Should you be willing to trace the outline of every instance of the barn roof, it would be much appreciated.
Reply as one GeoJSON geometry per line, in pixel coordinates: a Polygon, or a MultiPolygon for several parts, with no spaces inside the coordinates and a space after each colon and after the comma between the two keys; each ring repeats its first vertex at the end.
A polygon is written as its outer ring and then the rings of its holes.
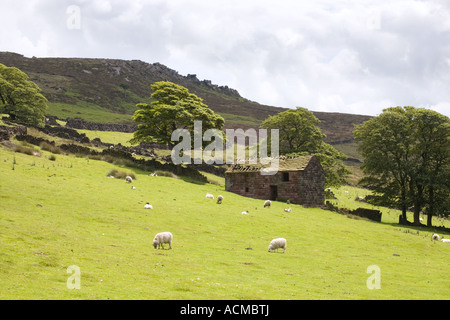
{"type": "MultiPolygon", "coordinates": [[[[282,156],[278,158],[279,162],[279,166],[278,170],[279,172],[294,171],[303,171],[307,167],[310,162],[316,156],[312,155],[305,155],[307,156],[290,157],[286,157],[282,156]]],[[[259,171],[263,168],[269,168],[271,165],[271,161],[267,164],[263,164],[259,163],[255,164],[235,164],[230,166],[226,172],[227,173],[255,172],[259,171]]]]}

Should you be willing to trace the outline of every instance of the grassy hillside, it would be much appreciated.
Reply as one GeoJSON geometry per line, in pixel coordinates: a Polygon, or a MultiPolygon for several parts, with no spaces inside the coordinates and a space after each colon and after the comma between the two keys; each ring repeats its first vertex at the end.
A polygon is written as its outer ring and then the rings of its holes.
{"type": "MultiPolygon", "coordinates": [[[[136,60],[65,58],[27,58],[18,54],[6,52],[0,52],[0,63],[21,69],[42,89],[44,94],[50,102],[48,114],[56,116],[63,119],[76,117],[91,121],[102,122],[130,122],[137,103],[144,102],[149,102],[150,90],[150,85],[157,81],[170,81],[186,87],[193,93],[201,97],[210,108],[224,117],[226,128],[257,128],[261,122],[269,116],[274,115],[287,109],[271,106],[263,105],[241,97],[237,91],[226,86],[213,85],[209,80],[198,80],[195,75],[181,76],[178,72],[158,63],[147,63],[136,60]]],[[[326,142],[347,141],[352,139],[353,126],[369,119],[369,116],[340,113],[313,112],[321,121],[320,127],[327,136],[326,142]]],[[[315,106],[304,106],[313,110],[315,106]]],[[[299,99],[298,106],[303,106],[299,99]]]]}
{"type": "MultiPolygon", "coordinates": [[[[290,213],[284,213],[285,203],[274,202],[271,208],[263,208],[263,202],[225,192],[222,185],[195,184],[168,177],[150,177],[148,173],[135,170],[134,190],[123,180],[108,178],[107,173],[116,166],[108,163],[74,156],[56,155],[54,162],[49,159],[51,154],[41,150],[42,157],[21,154],[0,146],[0,281],[2,285],[0,299],[450,299],[450,275],[448,265],[450,245],[430,240],[432,231],[411,229],[394,224],[396,212],[384,213],[382,224],[360,219],[350,219],[345,216],[320,209],[307,209],[294,204],[290,213]],[[163,231],[171,231],[174,237],[173,250],[155,250],[151,245],[154,234],[163,231]],[[377,265],[381,271],[381,290],[368,290],[366,283],[368,278],[367,267],[377,265]],[[77,265],[81,271],[81,289],[69,290],[66,285],[69,275],[66,268],[77,265]],[[286,237],[288,245],[285,253],[268,253],[267,248],[271,238],[286,237]],[[205,198],[206,192],[225,196],[222,206],[205,198]],[[144,210],[145,202],[153,204],[154,210],[144,210]],[[248,216],[240,213],[249,209],[248,216]]],[[[336,190],[338,204],[350,204],[358,189],[336,190]]]]}

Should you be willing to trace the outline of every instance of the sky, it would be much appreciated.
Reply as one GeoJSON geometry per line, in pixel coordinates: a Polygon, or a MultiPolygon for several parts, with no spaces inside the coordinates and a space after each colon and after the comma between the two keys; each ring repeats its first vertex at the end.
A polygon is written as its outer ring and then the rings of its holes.
{"type": "Polygon", "coordinates": [[[159,62],[183,75],[194,74],[201,80],[207,79],[218,85],[226,85],[237,90],[243,97],[259,103],[283,108],[305,107],[312,111],[338,112],[378,116],[384,108],[396,106],[410,106],[430,108],[450,117],[450,1],[445,0],[238,0],[46,0],[1,1],[0,51],[16,52],[27,57],[71,57],[140,60],[150,63],[159,62]]]}

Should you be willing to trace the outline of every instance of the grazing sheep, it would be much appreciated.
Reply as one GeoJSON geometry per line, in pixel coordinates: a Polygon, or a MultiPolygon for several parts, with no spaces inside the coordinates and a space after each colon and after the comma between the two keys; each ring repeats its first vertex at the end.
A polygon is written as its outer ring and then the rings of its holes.
{"type": "Polygon", "coordinates": [[[243,214],[247,215],[248,214],[248,210],[246,211],[241,212],[241,214],[243,214]]]}
{"type": "Polygon", "coordinates": [[[439,239],[439,235],[435,234],[432,235],[432,240],[436,240],[439,241],[440,237],[439,239]]]}
{"type": "Polygon", "coordinates": [[[278,253],[278,248],[282,248],[284,253],[286,249],[287,243],[285,238],[276,238],[278,239],[273,239],[270,243],[268,248],[268,252],[269,252],[276,249],[278,253]]]}
{"type": "Polygon", "coordinates": [[[264,203],[264,207],[270,207],[271,205],[271,201],[270,200],[266,200],[264,203]]]}
{"type": "Polygon", "coordinates": [[[153,209],[152,205],[151,205],[147,202],[144,207],[146,209],[153,209]]]}
{"type": "Polygon", "coordinates": [[[224,196],[220,195],[217,197],[217,204],[221,204],[222,203],[223,197],[224,196]]]}
{"type": "Polygon", "coordinates": [[[153,245],[156,250],[157,246],[159,250],[160,246],[163,250],[164,248],[163,244],[168,243],[169,245],[169,249],[171,249],[172,239],[173,241],[173,235],[169,232],[163,232],[156,234],[153,240],[153,245]]]}
{"type": "Polygon", "coordinates": [[[445,239],[443,238],[442,237],[441,242],[450,243],[450,239],[445,239]]]}
{"type": "Polygon", "coordinates": [[[207,198],[214,199],[214,196],[211,194],[207,192],[206,197],[207,198]]]}
{"type": "Polygon", "coordinates": [[[291,212],[291,207],[287,208],[289,209],[284,209],[285,212],[291,212]]]}
{"type": "Polygon", "coordinates": [[[132,190],[136,190],[136,187],[132,186],[131,187],[132,190]]]}
{"type": "Polygon", "coordinates": [[[132,183],[133,180],[131,176],[126,176],[125,180],[127,181],[125,182],[132,183]]]}

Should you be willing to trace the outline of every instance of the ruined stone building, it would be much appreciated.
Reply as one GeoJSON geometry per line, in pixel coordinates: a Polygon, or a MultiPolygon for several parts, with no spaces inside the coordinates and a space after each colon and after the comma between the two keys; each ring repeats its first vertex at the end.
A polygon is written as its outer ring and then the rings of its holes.
{"type": "Polygon", "coordinates": [[[295,204],[300,204],[306,207],[319,207],[324,205],[325,196],[324,193],[324,172],[317,157],[312,155],[298,157],[279,159],[279,169],[277,173],[273,175],[262,175],[260,170],[262,165],[241,164],[237,164],[230,167],[225,174],[225,186],[226,190],[243,196],[265,200],[272,200],[289,201],[295,204]]]}

